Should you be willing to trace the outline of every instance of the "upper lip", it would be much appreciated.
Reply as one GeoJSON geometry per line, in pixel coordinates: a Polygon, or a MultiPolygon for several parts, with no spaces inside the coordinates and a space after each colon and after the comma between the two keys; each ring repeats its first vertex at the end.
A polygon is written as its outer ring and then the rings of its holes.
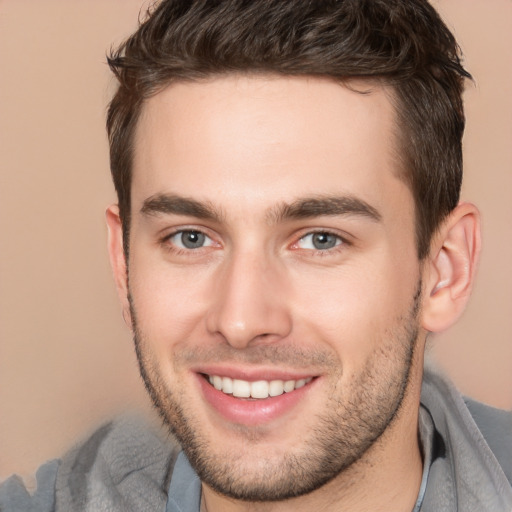
{"type": "Polygon", "coordinates": [[[305,379],[318,376],[318,375],[309,371],[301,371],[275,368],[253,368],[247,367],[216,365],[203,365],[193,369],[194,372],[211,376],[219,376],[254,382],[263,380],[267,381],[278,380],[284,380],[282,381],[305,379]]]}

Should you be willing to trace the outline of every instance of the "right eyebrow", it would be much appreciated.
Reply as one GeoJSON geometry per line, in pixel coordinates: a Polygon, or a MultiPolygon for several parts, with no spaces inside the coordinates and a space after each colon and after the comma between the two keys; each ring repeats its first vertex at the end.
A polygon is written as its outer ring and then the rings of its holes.
{"type": "Polygon", "coordinates": [[[169,214],[189,216],[209,220],[220,221],[222,216],[220,212],[215,209],[211,204],[202,202],[192,199],[176,195],[168,194],[157,194],[145,199],[140,211],[145,215],[150,216],[161,214],[169,214]]]}

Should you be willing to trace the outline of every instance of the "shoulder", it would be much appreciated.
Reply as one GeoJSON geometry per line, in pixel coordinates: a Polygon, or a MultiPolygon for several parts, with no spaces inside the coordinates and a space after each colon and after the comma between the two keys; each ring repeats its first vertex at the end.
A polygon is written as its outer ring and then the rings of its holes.
{"type": "Polygon", "coordinates": [[[0,484],[0,512],[18,512],[22,511],[41,512],[53,512],[55,503],[55,484],[60,461],[54,460],[45,464],[39,468],[36,474],[37,482],[37,489],[33,492],[29,492],[21,479],[17,476],[12,476],[0,484]]]}
{"type": "Polygon", "coordinates": [[[512,412],[498,409],[491,407],[468,398],[465,398],[465,403],[467,407],[484,438],[502,467],[509,481],[512,483],[512,412]]]}
{"type": "Polygon", "coordinates": [[[142,420],[134,418],[123,418],[104,425],[95,432],[83,443],[64,457],[58,472],[56,484],[56,510],[62,510],[66,512],[108,510],[116,511],[157,510],[165,507],[167,487],[171,469],[179,450],[177,444],[165,434],[142,420]]]}
{"type": "Polygon", "coordinates": [[[12,476],[0,485],[0,512],[99,512],[105,510],[111,512],[140,512],[164,509],[167,498],[167,490],[173,466],[179,451],[178,445],[163,431],[138,418],[126,417],[105,424],[62,458],[45,464],[37,472],[37,489],[33,492],[28,491],[19,477],[12,476]]]}
{"type": "Polygon", "coordinates": [[[429,364],[425,368],[422,391],[422,403],[430,413],[434,421],[436,429],[446,441],[451,441],[453,445],[453,450],[457,450],[466,456],[470,453],[477,458],[472,462],[484,461],[487,466],[498,464],[509,482],[512,482],[512,412],[501,410],[483,404],[471,399],[462,397],[450,381],[436,368],[429,364]]]}
{"type": "Polygon", "coordinates": [[[429,365],[425,369],[422,390],[421,403],[432,419],[437,448],[435,458],[432,463],[424,500],[425,510],[476,510],[484,512],[510,512],[512,508],[512,426],[510,413],[492,408],[471,400],[464,399],[449,380],[438,370],[429,365]]]}

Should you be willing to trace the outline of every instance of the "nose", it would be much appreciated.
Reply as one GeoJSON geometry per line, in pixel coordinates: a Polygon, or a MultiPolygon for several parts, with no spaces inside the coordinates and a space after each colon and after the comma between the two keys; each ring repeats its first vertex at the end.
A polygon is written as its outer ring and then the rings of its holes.
{"type": "Polygon", "coordinates": [[[225,262],[219,272],[219,276],[207,318],[207,328],[210,333],[219,335],[234,348],[242,349],[254,344],[275,342],[285,337],[291,332],[292,324],[290,305],[287,300],[285,269],[280,268],[279,262],[271,262],[271,258],[249,252],[244,254],[233,254],[229,260],[225,262]]]}

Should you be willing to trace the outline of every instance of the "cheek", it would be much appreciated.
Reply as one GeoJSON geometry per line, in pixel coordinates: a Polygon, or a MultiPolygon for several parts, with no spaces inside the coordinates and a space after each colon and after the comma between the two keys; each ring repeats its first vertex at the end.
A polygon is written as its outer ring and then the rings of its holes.
{"type": "Polygon", "coordinates": [[[192,334],[199,331],[204,324],[201,320],[205,317],[206,299],[212,292],[209,278],[196,270],[192,272],[186,269],[174,269],[168,265],[157,262],[143,263],[134,258],[130,273],[129,285],[138,328],[155,351],[165,351],[170,347],[185,343],[192,334]]]}
{"type": "Polygon", "coordinates": [[[302,326],[303,337],[327,344],[336,352],[343,363],[345,371],[351,372],[363,366],[372,353],[381,348],[383,343],[392,343],[397,329],[408,317],[414,295],[417,279],[414,269],[405,267],[387,258],[377,264],[350,265],[340,269],[335,269],[319,281],[312,276],[302,279],[302,284],[296,293],[301,295],[296,317],[302,326]]]}

